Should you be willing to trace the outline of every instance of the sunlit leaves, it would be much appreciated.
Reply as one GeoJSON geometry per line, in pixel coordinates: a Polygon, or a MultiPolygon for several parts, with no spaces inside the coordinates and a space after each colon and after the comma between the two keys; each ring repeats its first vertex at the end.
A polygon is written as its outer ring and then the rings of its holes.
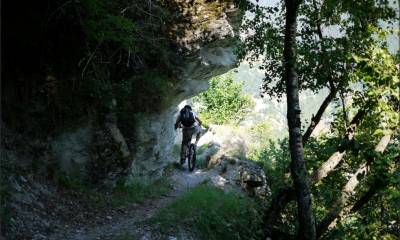
{"type": "MultiPolygon", "coordinates": [[[[383,33],[378,23],[392,20],[395,16],[394,11],[386,2],[371,0],[356,1],[334,0],[321,1],[317,0],[303,2],[299,11],[299,29],[297,50],[298,54],[297,70],[299,75],[300,88],[318,91],[325,87],[339,86],[346,89],[350,73],[354,63],[353,59],[347,57],[354,54],[368,50],[374,44],[377,35],[383,33]]],[[[240,52],[240,57],[250,62],[261,61],[260,69],[265,70],[264,89],[265,95],[281,97],[284,90],[284,84],[282,80],[283,35],[284,25],[284,4],[281,0],[276,6],[269,7],[255,6],[250,17],[242,26],[245,38],[245,43],[240,52]]]]}
{"type": "Polygon", "coordinates": [[[354,104],[360,107],[368,103],[367,108],[373,113],[377,113],[380,119],[381,127],[384,129],[393,129],[399,124],[399,117],[398,113],[400,105],[400,101],[398,89],[399,85],[399,77],[394,57],[386,50],[378,47],[375,47],[359,55],[353,55],[353,58],[356,63],[354,70],[351,75],[351,78],[354,83],[362,83],[362,91],[359,91],[359,94],[353,96],[354,104]]]}
{"type": "MultiPolygon", "coordinates": [[[[382,23],[389,23],[396,20],[395,11],[389,1],[373,0],[311,0],[302,2],[298,18],[297,53],[298,57],[296,69],[298,73],[300,88],[317,92],[323,88],[336,89],[338,94],[336,101],[337,105],[326,141],[334,144],[330,145],[347,151],[346,158],[321,184],[313,189],[315,207],[317,211],[317,218],[322,218],[332,202],[335,202],[340,191],[351,175],[364,163],[368,164],[371,177],[363,178],[353,197],[349,199],[349,204],[353,203],[378,179],[384,181],[385,189],[378,189],[379,197],[371,198],[364,209],[345,220],[334,230],[325,235],[325,239],[392,239],[393,221],[398,215],[399,196],[398,183],[392,184],[399,175],[397,169],[393,174],[391,170],[396,166],[393,153],[398,153],[398,139],[392,141],[385,152],[381,154],[374,153],[375,146],[382,136],[388,134],[398,137],[399,111],[399,73],[396,67],[400,54],[397,59],[387,51],[387,37],[389,32],[382,27],[382,23]],[[365,114],[355,130],[354,139],[341,141],[353,116],[360,111],[365,114]],[[393,151],[393,144],[397,147],[397,151],[393,151]]],[[[266,76],[263,89],[266,96],[281,97],[285,90],[283,80],[282,62],[283,56],[284,4],[281,0],[276,7],[257,7],[247,22],[243,25],[245,42],[240,57],[248,61],[261,63],[260,69],[264,71],[266,76]]],[[[305,146],[308,166],[312,168],[317,167],[325,158],[319,158],[328,149],[320,139],[317,147],[305,146]]],[[[267,160],[271,152],[263,151],[268,154],[257,154],[267,160]]],[[[288,210],[288,214],[296,214],[288,210]]]]}
{"type": "Polygon", "coordinates": [[[210,79],[210,87],[208,91],[202,93],[197,97],[195,98],[195,102],[198,102],[200,106],[200,111],[201,117],[209,123],[220,124],[232,123],[236,124],[243,120],[252,108],[254,103],[250,97],[243,92],[243,83],[234,82],[232,74],[228,74],[223,76],[210,79]]]}

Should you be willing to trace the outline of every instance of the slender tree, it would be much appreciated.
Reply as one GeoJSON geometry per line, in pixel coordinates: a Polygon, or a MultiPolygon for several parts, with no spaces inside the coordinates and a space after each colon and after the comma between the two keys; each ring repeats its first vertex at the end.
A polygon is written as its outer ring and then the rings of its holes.
{"type": "Polygon", "coordinates": [[[296,71],[296,43],[297,21],[297,13],[301,0],[285,0],[285,6],[286,10],[284,50],[283,54],[284,64],[284,78],[286,85],[287,107],[287,115],[289,131],[289,142],[291,158],[291,172],[294,182],[298,207],[298,216],[299,226],[298,239],[315,239],[316,236],[315,225],[311,202],[312,202],[309,184],[309,180],[305,164],[301,128],[299,96],[299,88],[298,77],[296,71]]]}
{"type": "MultiPolygon", "coordinates": [[[[314,0],[309,1],[285,0],[274,6],[266,7],[255,5],[251,10],[255,17],[245,22],[243,29],[248,35],[242,57],[253,63],[261,56],[263,61],[260,67],[265,73],[263,95],[281,98],[285,92],[288,98],[288,120],[290,131],[290,142],[292,162],[291,168],[294,185],[283,187],[276,193],[265,213],[264,225],[267,232],[273,239],[288,239],[287,232],[280,223],[280,219],[286,223],[291,220],[292,212],[284,215],[280,214],[291,200],[297,199],[300,208],[299,198],[303,192],[298,192],[308,181],[300,177],[308,175],[301,167],[305,165],[304,158],[296,158],[311,137],[313,132],[332,102],[339,104],[338,95],[342,98],[349,97],[353,100],[350,104],[342,102],[343,111],[334,113],[335,120],[332,124],[333,133],[338,139],[332,142],[337,145],[336,150],[325,162],[319,162],[319,166],[311,167],[313,171],[311,181],[314,185],[330,175],[338,175],[345,170],[337,167],[344,161],[353,161],[362,146],[357,136],[366,131],[366,127],[371,131],[369,137],[373,138],[376,134],[389,128],[395,117],[392,105],[396,105],[398,92],[394,95],[392,82],[396,82],[392,70],[386,71],[394,65],[385,51],[386,46],[377,36],[384,38],[385,33],[377,23],[384,21],[391,22],[396,15],[388,1],[352,1],[332,0],[328,1],[314,0]],[[324,88],[330,91],[313,116],[308,128],[304,132],[302,144],[298,139],[297,127],[300,123],[298,101],[290,102],[294,89],[300,91],[305,89],[317,92],[324,88]],[[330,29],[339,26],[342,30],[340,35],[331,34],[330,29]],[[373,116],[381,115],[382,124],[372,123],[373,116]],[[349,122],[347,117],[356,112],[353,121],[349,122]],[[285,64],[281,64],[281,58],[285,58],[285,64]],[[384,83],[379,79],[391,79],[384,83]],[[302,175],[293,175],[296,170],[302,175]],[[298,37],[297,46],[294,37],[298,37]],[[364,87],[354,89],[354,86],[360,86],[364,87]],[[288,43],[287,38],[293,41],[288,43]],[[278,81],[283,78],[287,81],[278,81]],[[297,23],[300,27],[296,30],[297,23]],[[374,130],[369,129],[373,126],[374,130]]],[[[299,213],[300,231],[304,231],[305,221],[299,213]]],[[[320,200],[320,191],[326,183],[317,186],[315,196],[320,200]]],[[[313,148],[314,138],[308,147],[313,148]]]]}

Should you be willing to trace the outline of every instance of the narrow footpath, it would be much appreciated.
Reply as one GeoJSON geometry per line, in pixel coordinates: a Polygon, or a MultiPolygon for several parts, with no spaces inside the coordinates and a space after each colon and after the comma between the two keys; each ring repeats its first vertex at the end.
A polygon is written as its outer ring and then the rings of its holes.
{"type": "Polygon", "coordinates": [[[95,240],[99,239],[104,240],[131,239],[151,240],[160,239],[179,239],[175,236],[161,236],[157,229],[158,225],[149,223],[150,219],[157,214],[159,210],[163,208],[180,196],[204,181],[212,180],[212,178],[218,177],[218,172],[213,170],[206,171],[204,170],[195,170],[194,172],[190,172],[186,169],[175,169],[171,174],[171,181],[173,185],[173,189],[168,194],[155,199],[147,199],[144,203],[138,204],[131,208],[119,213],[114,216],[105,216],[103,217],[109,220],[106,224],[91,226],[93,225],[82,226],[78,229],[64,229],[54,234],[46,239],[57,240],[63,239],[68,240],[95,240]],[[123,238],[123,236],[134,236],[137,238],[123,238]]]}

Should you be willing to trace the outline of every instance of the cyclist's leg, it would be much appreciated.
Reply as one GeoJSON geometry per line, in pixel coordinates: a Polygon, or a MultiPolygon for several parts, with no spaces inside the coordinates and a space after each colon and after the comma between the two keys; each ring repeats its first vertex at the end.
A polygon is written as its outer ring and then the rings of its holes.
{"type": "Polygon", "coordinates": [[[196,140],[195,145],[197,146],[198,143],[200,139],[202,133],[202,129],[201,126],[196,126],[196,140]]]}

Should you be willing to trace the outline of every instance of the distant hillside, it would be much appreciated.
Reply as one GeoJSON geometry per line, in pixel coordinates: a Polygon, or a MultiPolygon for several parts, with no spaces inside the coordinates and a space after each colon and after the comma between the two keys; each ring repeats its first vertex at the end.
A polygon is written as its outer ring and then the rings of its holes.
{"type": "MultiPolygon", "coordinates": [[[[272,127],[274,130],[273,134],[277,137],[287,136],[286,107],[286,100],[284,96],[280,99],[267,97],[261,98],[261,89],[264,73],[255,66],[252,68],[246,63],[242,63],[234,72],[234,76],[236,81],[244,82],[244,91],[252,95],[256,103],[255,111],[244,123],[245,125],[249,125],[266,120],[270,122],[272,127]]],[[[303,91],[300,95],[300,101],[302,113],[302,118],[303,126],[308,126],[308,123],[312,116],[318,109],[328,92],[328,90],[324,89],[317,93],[314,93],[310,91],[303,91]]],[[[330,107],[327,112],[329,113],[324,117],[323,121],[325,124],[329,123],[329,115],[332,111],[334,107],[330,107]]],[[[321,125],[323,129],[325,125],[321,125]]]]}

